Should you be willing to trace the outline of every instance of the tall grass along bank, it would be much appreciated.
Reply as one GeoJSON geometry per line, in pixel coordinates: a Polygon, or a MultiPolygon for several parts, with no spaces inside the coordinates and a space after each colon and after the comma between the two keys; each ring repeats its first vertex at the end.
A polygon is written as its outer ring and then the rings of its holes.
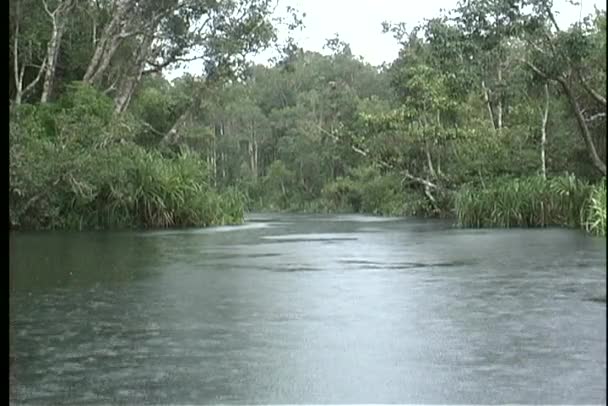
{"type": "Polygon", "coordinates": [[[458,225],[465,227],[535,227],[558,226],[581,227],[594,234],[606,236],[606,188],[604,180],[594,186],[570,175],[545,179],[541,177],[511,178],[498,179],[485,187],[465,187],[456,193],[454,200],[455,210],[458,225]]]}

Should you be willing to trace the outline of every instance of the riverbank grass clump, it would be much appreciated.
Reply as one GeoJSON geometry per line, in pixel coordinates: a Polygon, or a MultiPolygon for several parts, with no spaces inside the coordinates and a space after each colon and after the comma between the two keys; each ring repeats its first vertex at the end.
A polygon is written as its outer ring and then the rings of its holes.
{"type": "Polygon", "coordinates": [[[70,229],[74,230],[95,229],[158,228],[235,224],[243,221],[243,200],[240,193],[230,190],[221,193],[211,187],[206,177],[207,169],[204,162],[193,154],[184,153],[172,158],[143,150],[139,147],[122,145],[113,147],[91,154],[68,157],[51,147],[46,152],[28,158],[39,159],[42,164],[36,166],[28,159],[27,166],[14,171],[12,175],[9,204],[11,225],[15,228],[30,229],[70,229]],[[66,158],[59,161],[53,157],[66,158]]]}
{"type": "Polygon", "coordinates": [[[595,235],[606,236],[606,202],[607,198],[606,194],[607,193],[605,180],[593,187],[587,202],[586,209],[584,215],[584,220],[583,225],[588,232],[595,235]]]}
{"type": "Polygon", "coordinates": [[[456,193],[454,200],[456,217],[458,225],[464,227],[536,227],[557,226],[582,227],[595,234],[605,235],[605,185],[594,186],[571,175],[545,179],[539,176],[520,178],[506,178],[498,179],[487,186],[465,187],[456,193]]]}
{"type": "Polygon", "coordinates": [[[74,230],[97,229],[156,228],[221,225],[243,222],[244,200],[242,193],[230,189],[221,191],[214,187],[207,164],[203,156],[186,148],[180,151],[163,151],[145,148],[134,141],[138,130],[137,122],[128,117],[112,118],[112,106],[104,97],[88,88],[76,87],[72,99],[78,102],[36,106],[23,105],[11,110],[10,136],[9,194],[9,227],[13,229],[69,229],[74,230]]]}

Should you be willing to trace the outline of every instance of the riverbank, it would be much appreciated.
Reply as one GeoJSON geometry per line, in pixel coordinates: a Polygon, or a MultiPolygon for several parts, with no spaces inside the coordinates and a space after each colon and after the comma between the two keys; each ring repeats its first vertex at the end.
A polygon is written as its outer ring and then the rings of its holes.
{"type": "Polygon", "coordinates": [[[522,227],[532,228],[558,226],[582,229],[593,235],[606,236],[606,187],[605,180],[592,184],[570,175],[544,179],[538,176],[519,178],[499,178],[480,185],[462,187],[439,200],[439,210],[435,209],[420,193],[380,193],[380,196],[369,196],[353,182],[339,181],[326,188],[321,198],[308,201],[291,201],[284,199],[268,203],[258,201],[256,206],[251,207],[252,200],[248,200],[249,210],[274,212],[318,214],[343,214],[352,213],[388,216],[412,216],[450,218],[460,227],[469,228],[499,228],[522,227]],[[389,197],[382,200],[382,195],[389,197]]]}
{"type": "MultiPolygon", "coordinates": [[[[284,205],[270,204],[251,207],[251,201],[240,191],[234,188],[219,192],[208,187],[206,182],[197,182],[197,174],[203,171],[195,156],[182,155],[172,160],[157,155],[146,155],[134,148],[128,167],[121,167],[116,174],[106,166],[104,171],[93,171],[77,179],[71,175],[54,182],[54,187],[31,192],[26,202],[23,196],[11,200],[9,228],[14,229],[99,229],[200,227],[243,223],[245,210],[291,213],[322,214],[345,214],[352,213],[391,216],[437,217],[453,219],[455,224],[464,228],[482,228],[539,227],[560,226],[583,229],[593,235],[606,236],[606,185],[602,182],[592,185],[570,176],[547,179],[536,177],[508,179],[498,179],[484,186],[464,187],[443,199],[442,211],[436,211],[418,195],[414,201],[395,193],[389,202],[376,198],[372,201],[381,204],[359,203],[357,210],[344,198],[340,205],[326,197],[284,205]],[[398,205],[395,201],[400,197],[405,200],[398,205]]],[[[118,162],[98,155],[88,166],[98,169],[105,166],[100,162],[118,162]]]]}
{"type": "Polygon", "coordinates": [[[214,186],[207,161],[199,154],[188,149],[150,148],[137,138],[138,122],[129,116],[115,117],[111,102],[88,87],[76,86],[59,103],[44,105],[23,105],[11,109],[9,137],[10,148],[9,179],[9,229],[46,230],[52,229],[71,230],[192,227],[243,223],[244,197],[235,188],[227,188],[221,191],[214,186]]]}
{"type": "Polygon", "coordinates": [[[593,184],[572,175],[544,179],[538,176],[499,178],[489,178],[476,184],[451,185],[441,192],[428,193],[415,185],[406,185],[398,175],[381,173],[377,168],[365,167],[304,193],[295,184],[287,182],[280,164],[263,177],[253,180],[246,179],[232,186],[215,186],[216,180],[204,155],[188,149],[178,150],[146,147],[136,136],[136,124],[128,117],[115,118],[107,101],[89,89],[76,87],[65,102],[47,106],[23,106],[10,112],[9,229],[67,229],[72,230],[150,228],[199,227],[242,223],[244,211],[275,211],[309,213],[355,213],[390,216],[451,217],[461,227],[530,227],[563,226],[582,228],[594,235],[606,236],[606,179],[593,184]],[[81,112],[87,98],[95,98],[94,108],[81,112]]]}
{"type": "Polygon", "coordinates": [[[242,223],[244,210],[243,199],[240,193],[233,189],[218,191],[209,184],[205,163],[193,154],[183,153],[170,158],[134,145],[111,146],[96,150],[90,154],[83,154],[81,150],[62,149],[58,144],[46,144],[34,154],[28,153],[31,149],[22,151],[20,160],[11,159],[9,211],[9,228],[41,230],[55,229],[70,230],[193,227],[242,223]]]}
{"type": "Polygon", "coordinates": [[[454,210],[458,226],[479,228],[486,227],[531,227],[564,226],[584,229],[591,234],[606,236],[606,187],[605,180],[596,184],[589,184],[571,175],[544,179],[540,176],[515,179],[498,179],[484,187],[466,187],[456,192],[454,200],[454,210]]]}

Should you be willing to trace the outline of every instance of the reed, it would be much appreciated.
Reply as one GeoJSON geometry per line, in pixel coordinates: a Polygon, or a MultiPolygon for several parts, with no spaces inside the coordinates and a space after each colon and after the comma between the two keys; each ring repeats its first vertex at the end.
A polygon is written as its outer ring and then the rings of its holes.
{"type": "MultiPolygon", "coordinates": [[[[586,182],[571,175],[545,179],[539,176],[523,178],[504,178],[498,179],[485,187],[478,187],[474,188],[466,187],[457,192],[454,198],[455,211],[458,223],[461,227],[542,227],[559,225],[563,226],[578,227],[583,225],[582,219],[586,218],[590,201],[596,201],[601,205],[600,191],[592,193],[595,189],[586,182]]],[[[597,224],[593,222],[589,223],[589,228],[601,226],[601,220],[597,224]]]]}
{"type": "Polygon", "coordinates": [[[593,187],[587,202],[583,224],[585,229],[592,234],[602,236],[606,236],[606,185],[605,181],[603,181],[593,187]]]}

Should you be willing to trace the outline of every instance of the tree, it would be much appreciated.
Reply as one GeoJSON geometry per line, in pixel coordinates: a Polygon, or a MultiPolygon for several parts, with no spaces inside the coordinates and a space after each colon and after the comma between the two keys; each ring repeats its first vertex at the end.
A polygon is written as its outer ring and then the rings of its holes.
{"type": "Polygon", "coordinates": [[[40,27],[34,28],[37,24],[44,26],[43,11],[38,2],[22,0],[17,0],[10,3],[9,11],[10,19],[10,47],[12,71],[12,81],[8,84],[13,86],[13,102],[17,105],[21,104],[22,100],[29,94],[34,91],[44,74],[46,69],[47,59],[44,42],[45,42],[43,31],[40,27]]]}
{"type": "Polygon", "coordinates": [[[75,0],[59,0],[55,8],[50,8],[48,0],[42,0],[45,11],[48,15],[51,21],[52,27],[51,35],[47,46],[47,50],[45,70],[45,74],[42,93],[40,101],[44,103],[49,100],[52,90],[59,54],[62,39],[65,32],[67,21],[69,14],[75,3],[75,0]]]}
{"type": "MultiPolygon", "coordinates": [[[[564,32],[558,25],[552,9],[553,4],[552,0],[476,0],[463,2],[457,10],[456,19],[469,39],[481,45],[482,49],[499,51],[499,55],[504,55],[504,45],[508,44],[511,49],[516,49],[520,43],[524,46],[523,55],[517,55],[516,61],[525,65],[541,79],[550,81],[558,85],[567,99],[592,163],[601,174],[606,175],[606,164],[598,152],[598,147],[589,127],[589,118],[583,113],[590,110],[605,118],[606,100],[605,90],[605,63],[595,64],[606,51],[601,49],[602,35],[605,43],[605,12],[596,12],[594,25],[588,19],[582,24],[576,24],[564,32]],[[600,28],[604,23],[604,31],[600,28]]],[[[485,92],[489,113],[493,114],[488,92],[485,92]]],[[[502,122],[502,106],[498,104],[498,122],[502,122]]]]}

